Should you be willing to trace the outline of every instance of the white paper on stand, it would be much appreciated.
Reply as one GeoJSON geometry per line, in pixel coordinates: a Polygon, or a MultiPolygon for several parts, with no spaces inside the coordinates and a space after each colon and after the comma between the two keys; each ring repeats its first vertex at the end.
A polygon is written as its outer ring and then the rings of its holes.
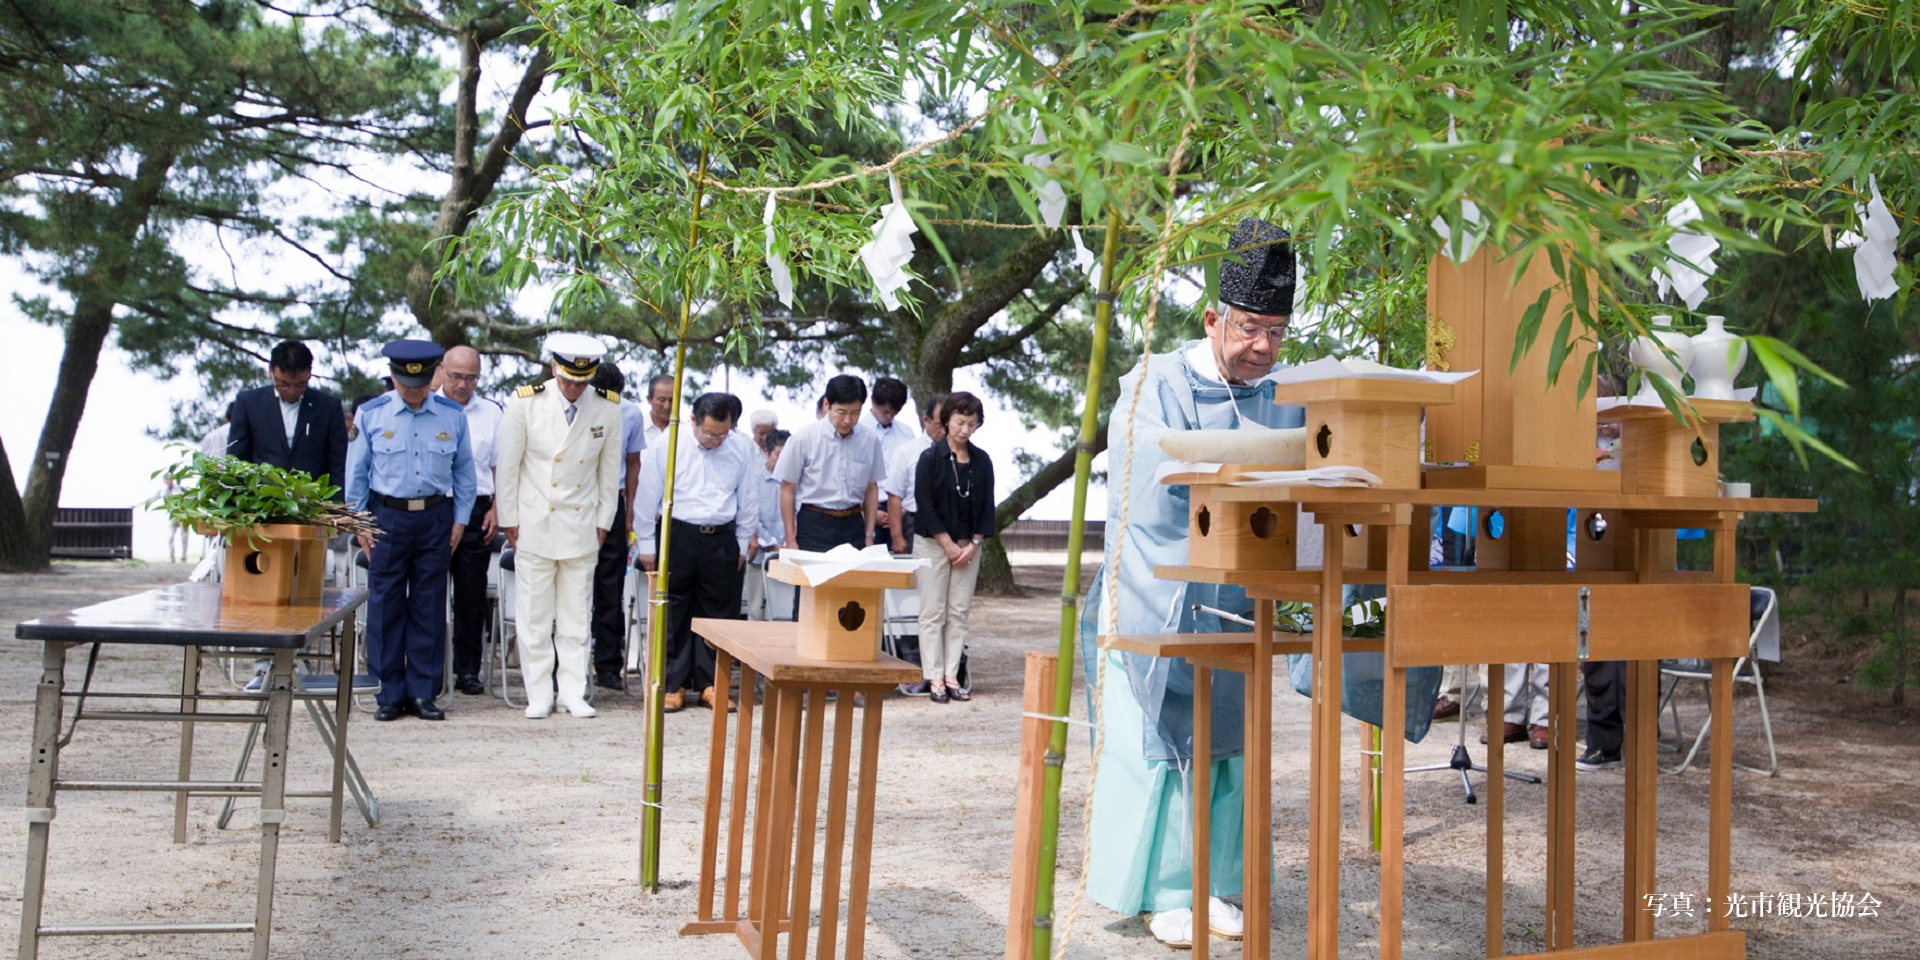
{"type": "Polygon", "coordinates": [[[1363,488],[1380,486],[1383,481],[1378,475],[1357,466],[1330,465],[1314,469],[1294,471],[1258,471],[1245,474],[1246,479],[1236,481],[1231,485],[1245,487],[1298,487],[1302,486],[1363,488]]]}
{"type": "Polygon", "coordinates": [[[1347,379],[1365,379],[1450,384],[1461,382],[1477,374],[1477,370],[1458,372],[1395,368],[1359,358],[1343,359],[1327,357],[1309,363],[1276,371],[1267,378],[1278,385],[1347,379]]]}
{"type": "Polygon", "coordinates": [[[818,586],[842,575],[853,572],[875,572],[912,573],[930,565],[929,561],[921,558],[894,558],[885,544],[877,544],[861,550],[846,544],[841,544],[825,552],[786,549],[780,550],[779,559],[793,566],[809,586],[818,586]]]}

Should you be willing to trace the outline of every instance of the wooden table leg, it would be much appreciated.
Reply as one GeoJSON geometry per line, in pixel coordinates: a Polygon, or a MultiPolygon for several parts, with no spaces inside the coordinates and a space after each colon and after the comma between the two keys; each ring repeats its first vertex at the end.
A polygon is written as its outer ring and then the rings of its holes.
{"type": "MultiPolygon", "coordinates": [[[[201,652],[198,646],[189,645],[183,648],[183,665],[180,709],[182,713],[198,713],[198,699],[201,652]]],[[[195,726],[191,719],[181,721],[181,728],[178,767],[178,780],[190,781],[192,777],[195,726]]],[[[192,795],[190,791],[182,790],[175,794],[175,815],[173,843],[186,843],[187,813],[192,795]]]]}
{"type": "Polygon", "coordinates": [[[1623,885],[1623,942],[1636,942],[1654,938],[1654,919],[1646,898],[1655,892],[1657,809],[1657,713],[1658,661],[1638,661],[1621,664],[1625,683],[1624,699],[1625,803],[1623,885]]]}
{"type": "Polygon", "coordinates": [[[799,693],[769,682],[765,686],[765,705],[761,719],[758,758],[756,764],[755,801],[752,816],[751,862],[746,916],[750,921],[759,922],[767,912],[764,908],[767,886],[773,880],[766,868],[769,846],[769,816],[772,784],[776,778],[774,763],[774,748],[778,716],[782,701],[789,696],[798,697],[799,693]]]}
{"type": "Polygon", "coordinates": [[[740,916],[740,889],[743,870],[743,841],[748,828],[747,821],[749,779],[754,766],[752,759],[753,732],[758,675],[743,663],[740,672],[739,707],[734,754],[733,784],[728,813],[727,862],[724,898],[720,917],[725,920],[738,920],[740,916]]]}
{"type": "Polygon", "coordinates": [[[1342,598],[1344,531],[1341,524],[1322,523],[1324,554],[1320,594],[1314,609],[1310,798],[1309,803],[1308,957],[1312,960],[1338,960],[1339,886],[1341,678],[1342,598]]]}
{"type": "MultiPolygon", "coordinates": [[[[1380,729],[1380,874],[1379,917],[1380,923],[1379,956],[1384,960],[1400,960],[1402,932],[1404,782],[1405,767],[1406,669],[1393,664],[1394,635],[1392,621],[1387,622],[1383,670],[1382,723],[1380,729]]],[[[1386,580],[1389,587],[1405,584],[1409,567],[1410,528],[1406,523],[1388,526],[1388,547],[1386,559],[1386,580]]]]}
{"type": "Polygon", "coordinates": [[[1193,724],[1190,804],[1193,830],[1191,866],[1192,897],[1191,914],[1193,958],[1207,958],[1209,950],[1210,919],[1211,783],[1212,746],[1211,739],[1212,669],[1194,664],[1193,724]]]}
{"type": "Polygon", "coordinates": [[[1548,686],[1550,738],[1548,789],[1549,794],[1547,863],[1549,896],[1547,905],[1546,944],[1549,950],[1572,949],[1574,921],[1575,793],[1573,761],[1574,694],[1578,676],[1577,666],[1569,663],[1552,663],[1549,668],[1548,686]]]}
{"type": "Polygon", "coordinates": [[[710,734],[709,763],[696,900],[696,921],[711,922],[715,919],[713,904],[715,891],[722,795],[725,783],[725,763],[727,740],[726,680],[730,676],[732,659],[726,650],[715,647],[714,673],[721,703],[714,705],[710,734]]]}
{"type": "Polygon", "coordinates": [[[1732,658],[1720,658],[1712,661],[1709,720],[1711,724],[1710,761],[1707,909],[1709,933],[1730,930],[1727,905],[1730,892],[1731,841],[1732,733],[1732,658]]]}
{"type": "MultiPolygon", "coordinates": [[[[1504,888],[1504,745],[1503,741],[1504,683],[1496,683],[1494,678],[1503,678],[1505,664],[1488,664],[1487,669],[1488,682],[1484,685],[1486,701],[1487,770],[1485,928],[1486,957],[1493,958],[1504,956],[1504,923],[1503,910],[1504,888]]],[[[1465,679],[1462,680],[1462,724],[1466,721],[1465,679]]]]}
{"type": "Polygon", "coordinates": [[[58,774],[60,748],[59,739],[63,711],[64,671],[69,643],[45,642],[42,653],[42,676],[36,689],[32,753],[25,809],[28,838],[25,873],[21,901],[21,922],[18,957],[27,960],[36,958],[44,895],[50,827],[55,814],[55,784],[58,774]]]}
{"type": "MultiPolygon", "coordinates": [[[[338,844],[341,839],[344,793],[346,788],[348,749],[348,725],[351,708],[357,638],[356,617],[348,616],[342,622],[339,642],[335,646],[334,666],[336,683],[334,708],[332,774],[328,840],[338,844]]],[[[310,701],[308,706],[319,706],[310,701]]]]}
{"type": "Polygon", "coordinates": [[[767,718],[767,726],[773,730],[773,761],[770,767],[762,767],[762,778],[771,782],[771,796],[767,816],[759,822],[767,835],[754,883],[755,889],[763,891],[759,911],[751,918],[758,921],[755,956],[772,960],[776,955],[778,935],[785,919],[786,894],[789,888],[796,798],[800,711],[803,696],[823,697],[823,688],[798,688],[775,683],[768,686],[776,692],[777,715],[767,718]]]}
{"type": "MultiPolygon", "coordinates": [[[[813,698],[804,706],[804,740],[800,757],[801,781],[796,825],[797,849],[793,868],[789,915],[793,924],[789,935],[787,960],[804,960],[806,955],[811,905],[814,837],[817,820],[822,761],[823,723],[827,707],[823,698],[813,698]]],[[[841,689],[837,699],[852,700],[856,692],[851,689],[841,689]]],[[[820,960],[831,960],[822,952],[820,960]]]]}
{"type": "Polygon", "coordinates": [[[851,779],[851,748],[854,727],[853,704],[850,697],[841,697],[836,704],[831,764],[828,782],[828,802],[821,899],[818,956],[823,960],[831,960],[838,941],[841,871],[846,829],[848,785],[851,779]]]}
{"type": "Polygon", "coordinates": [[[268,960],[279,835],[285,816],[285,784],[288,755],[293,683],[293,649],[275,650],[267,680],[268,706],[265,727],[260,810],[261,844],[252,955],[254,960],[268,960]]]}
{"type": "Polygon", "coordinates": [[[1246,852],[1244,860],[1244,926],[1243,957],[1247,960],[1267,960],[1271,952],[1272,802],[1272,715],[1274,602],[1268,598],[1255,601],[1254,653],[1247,679],[1247,708],[1244,740],[1246,748],[1243,826],[1246,852]]]}
{"type": "Polygon", "coordinates": [[[847,920],[846,960],[861,960],[864,954],[864,933],[872,840],[883,696],[869,697],[864,709],[858,796],[857,801],[847,920]]]}

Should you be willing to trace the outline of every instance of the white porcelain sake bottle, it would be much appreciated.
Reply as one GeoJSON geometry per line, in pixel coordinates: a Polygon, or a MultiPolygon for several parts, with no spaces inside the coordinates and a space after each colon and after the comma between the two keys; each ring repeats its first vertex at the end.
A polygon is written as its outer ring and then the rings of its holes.
{"type": "Polygon", "coordinates": [[[1672,316],[1655,314],[1652,319],[1650,334],[1634,338],[1629,348],[1629,359],[1641,372],[1640,388],[1629,401],[1635,405],[1661,405],[1662,401],[1653,383],[1655,376],[1666,381],[1675,392],[1683,395],[1682,374],[1688,368],[1694,353],[1693,340],[1683,333],[1672,328],[1672,316]],[[1662,350],[1663,344],[1671,354],[1662,350]]]}
{"type": "Polygon", "coordinates": [[[1707,316],[1707,330],[1692,337],[1692,354],[1687,368],[1695,383],[1694,396],[1699,399],[1718,400],[1734,400],[1733,382],[1748,358],[1749,350],[1743,338],[1726,330],[1724,316],[1707,316]]]}

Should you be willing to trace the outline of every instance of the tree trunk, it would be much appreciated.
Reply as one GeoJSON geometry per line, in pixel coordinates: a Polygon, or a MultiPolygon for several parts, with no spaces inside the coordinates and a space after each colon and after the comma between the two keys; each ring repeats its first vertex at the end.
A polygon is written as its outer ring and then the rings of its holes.
{"type": "Polygon", "coordinates": [[[28,523],[23,504],[5,451],[4,442],[0,440],[0,571],[23,571],[44,570],[48,565],[47,551],[39,548],[28,523]]]}
{"type": "MultiPolygon", "coordinates": [[[[995,529],[1003,530],[1020,516],[1062,483],[1073,478],[1076,449],[1070,447],[1043,467],[996,506],[995,529]]],[[[1020,592],[1015,582],[1009,559],[1000,538],[996,537],[984,542],[980,560],[981,567],[976,586],[976,592],[994,595],[1017,596],[1020,592]]],[[[1092,455],[1096,456],[1107,448],[1107,428],[1103,422],[1096,434],[1092,455]]]]}
{"type": "Polygon", "coordinates": [[[29,556],[25,565],[34,568],[46,567],[49,558],[51,531],[68,461],[106,339],[113,326],[113,313],[127,281],[134,245],[158,201],[175,158],[173,153],[163,151],[143,157],[134,178],[103,218],[99,234],[101,238],[67,326],[67,336],[54,389],[23,498],[29,556]]]}

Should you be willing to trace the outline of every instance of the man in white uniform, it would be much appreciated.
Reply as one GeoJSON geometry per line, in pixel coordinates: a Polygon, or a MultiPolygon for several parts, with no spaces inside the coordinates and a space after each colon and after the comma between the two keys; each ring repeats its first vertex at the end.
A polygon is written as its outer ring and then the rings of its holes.
{"type": "Polygon", "coordinates": [[[497,442],[497,520],[516,551],[518,639],[530,718],[545,718],[556,704],[556,663],[558,704],[576,717],[593,717],[596,712],[586,701],[591,580],[599,549],[614,521],[623,448],[619,398],[590,390],[589,385],[606,348],[584,333],[549,335],[544,348],[552,356],[553,379],[520,389],[504,414],[497,442]]]}

